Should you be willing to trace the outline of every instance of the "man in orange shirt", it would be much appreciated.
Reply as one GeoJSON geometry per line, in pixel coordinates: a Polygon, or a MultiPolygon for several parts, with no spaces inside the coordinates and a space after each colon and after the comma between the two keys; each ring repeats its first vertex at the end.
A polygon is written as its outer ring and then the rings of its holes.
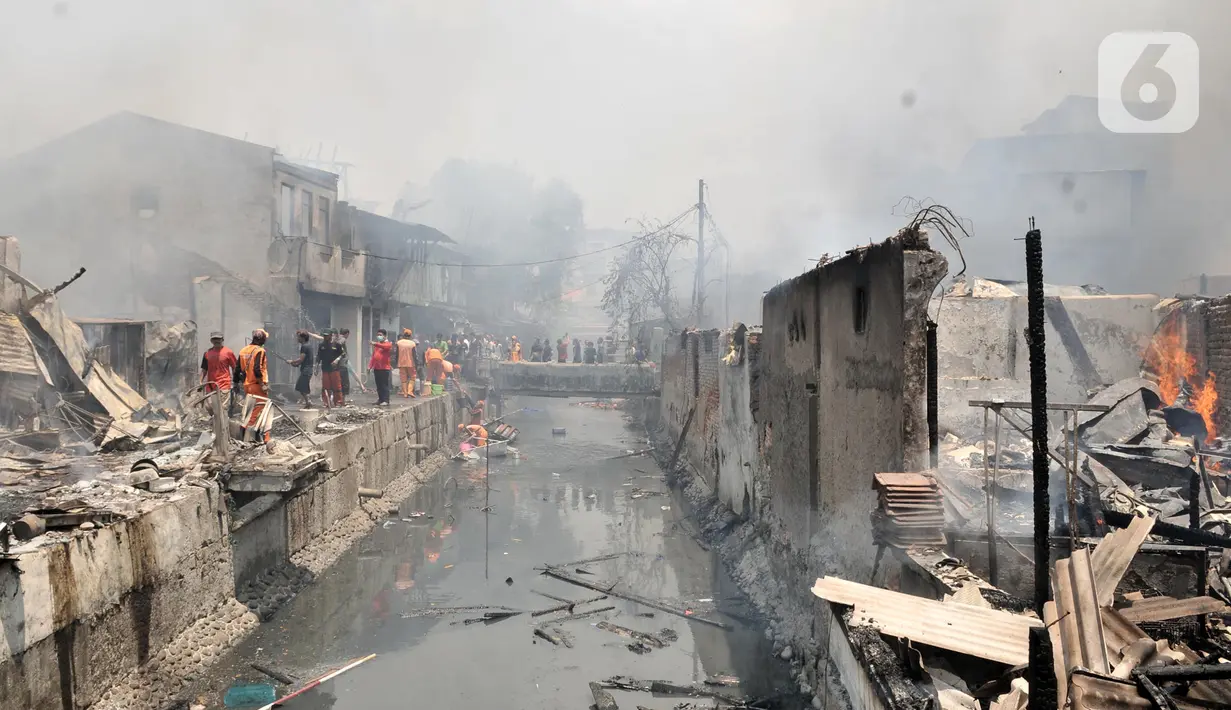
{"type": "Polygon", "coordinates": [[[443,366],[444,360],[443,354],[440,349],[433,345],[426,351],[424,359],[429,381],[433,384],[443,384],[445,375],[443,366]]]}
{"type": "MultiPolygon", "coordinates": [[[[250,343],[241,350],[238,360],[240,370],[244,375],[244,392],[263,399],[257,401],[249,418],[241,428],[241,439],[246,437],[247,428],[256,426],[265,407],[269,396],[269,381],[267,355],[264,347],[267,337],[266,331],[258,329],[253,332],[250,343]]],[[[267,448],[271,447],[270,434],[268,428],[258,432],[266,444],[267,448]]]]}
{"type": "Polygon", "coordinates": [[[416,378],[415,357],[416,344],[413,340],[413,333],[411,329],[403,329],[401,336],[397,342],[397,365],[399,370],[401,393],[404,397],[411,398],[416,397],[414,390],[414,382],[416,378]]]}
{"type": "Polygon", "coordinates": [[[201,363],[201,381],[204,385],[204,392],[220,391],[223,405],[229,409],[234,369],[238,365],[235,353],[223,345],[223,333],[214,331],[210,336],[211,348],[204,353],[201,363]]]}

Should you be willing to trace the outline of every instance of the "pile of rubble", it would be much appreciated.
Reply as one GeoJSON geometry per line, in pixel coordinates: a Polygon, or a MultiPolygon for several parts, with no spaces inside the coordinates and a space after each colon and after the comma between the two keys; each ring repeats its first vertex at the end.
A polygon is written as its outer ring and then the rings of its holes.
{"type": "MultiPolygon", "coordinates": [[[[903,706],[961,707],[1021,710],[1029,703],[1030,635],[1045,630],[1051,644],[1057,708],[1194,708],[1231,707],[1231,535],[1230,481],[1223,467],[1231,455],[1231,443],[1216,436],[1211,415],[1216,396],[1212,388],[1145,374],[1102,389],[1082,404],[1052,403],[1050,488],[1052,515],[1050,597],[1039,613],[978,578],[945,579],[928,559],[954,560],[953,536],[984,537],[990,569],[975,569],[995,577],[995,548],[1007,544],[1019,554],[1012,562],[1028,569],[1018,578],[1033,581],[1033,552],[1012,545],[1014,535],[1028,535],[1033,525],[1033,483],[1028,402],[971,402],[987,410],[989,423],[980,437],[946,436],[938,469],[913,481],[920,486],[934,477],[944,506],[949,541],[939,538],[928,543],[881,535],[878,544],[902,548],[956,592],[940,602],[829,577],[819,579],[813,592],[830,603],[854,638],[888,647],[882,655],[910,679],[903,706]]],[[[882,498],[873,520],[886,520],[907,489],[888,485],[903,474],[879,475],[875,486],[882,498]]],[[[876,658],[862,658],[871,669],[876,658]]]]}
{"type": "MultiPolygon", "coordinates": [[[[217,481],[224,484],[232,470],[299,472],[318,469],[326,464],[312,437],[273,401],[271,405],[280,416],[272,421],[286,435],[269,447],[237,440],[240,426],[234,411],[213,415],[214,409],[226,410],[196,385],[184,386],[194,373],[195,326],[190,323],[151,327],[144,351],[136,356],[164,365],[159,369],[166,407],[156,407],[112,369],[105,347],[91,348],[81,327],[63,313],[54,294],[73,281],[46,291],[0,263],[0,276],[21,286],[21,296],[0,304],[0,324],[0,421],[0,556],[8,555],[12,537],[22,542],[43,536],[50,542],[76,529],[86,530],[143,514],[184,485],[217,481]]],[[[380,414],[343,409],[331,418],[345,421],[337,427],[340,432],[380,414]]]]}

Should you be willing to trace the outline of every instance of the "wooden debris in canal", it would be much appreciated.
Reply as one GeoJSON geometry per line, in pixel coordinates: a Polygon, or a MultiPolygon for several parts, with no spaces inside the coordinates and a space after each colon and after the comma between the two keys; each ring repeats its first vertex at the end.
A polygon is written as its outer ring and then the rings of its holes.
{"type": "Polygon", "coordinates": [[[544,639],[556,646],[562,645],[569,649],[573,648],[572,638],[567,632],[557,627],[549,627],[545,624],[535,627],[534,631],[534,635],[544,639]]]}
{"type": "Polygon", "coordinates": [[[617,591],[613,588],[620,582],[611,583],[608,587],[578,577],[564,569],[549,566],[542,569],[542,573],[551,577],[612,596],[630,601],[658,610],[726,630],[732,630],[732,625],[723,622],[697,616],[687,609],[672,606],[664,602],[627,592],[617,591]]]}
{"type": "MultiPolygon", "coordinates": [[[[497,622],[519,615],[524,612],[518,611],[498,611],[496,612],[489,612],[480,617],[462,620],[460,623],[467,625],[471,625],[477,623],[491,624],[497,622]]],[[[456,624],[460,622],[452,622],[456,624]]]]}
{"type": "Polygon", "coordinates": [[[662,680],[641,680],[623,676],[615,676],[597,684],[602,688],[653,693],[659,695],[715,698],[736,708],[752,707],[760,703],[726,691],[700,684],[683,685],[662,680]]]}
{"type": "Polygon", "coordinates": [[[609,606],[578,614],[573,614],[552,620],[553,623],[561,623],[569,621],[574,621],[589,618],[597,615],[615,610],[615,606],[609,606]]]}
{"type": "Polygon", "coordinates": [[[667,645],[667,641],[655,635],[602,621],[596,624],[597,628],[628,638],[637,640],[655,648],[663,648],[667,645]]]}
{"type": "Polygon", "coordinates": [[[595,706],[597,710],[618,710],[618,707],[612,695],[604,689],[599,683],[591,682],[589,685],[594,701],[595,706]]]}
{"type": "Polygon", "coordinates": [[[567,610],[571,615],[575,607],[608,599],[608,595],[600,595],[585,600],[575,601],[563,600],[559,598],[550,597],[565,602],[560,605],[532,612],[531,616],[536,617],[567,610]]]}
{"type": "Polygon", "coordinates": [[[252,662],[249,667],[286,685],[290,685],[295,682],[293,678],[274,669],[257,662],[252,662]]]}

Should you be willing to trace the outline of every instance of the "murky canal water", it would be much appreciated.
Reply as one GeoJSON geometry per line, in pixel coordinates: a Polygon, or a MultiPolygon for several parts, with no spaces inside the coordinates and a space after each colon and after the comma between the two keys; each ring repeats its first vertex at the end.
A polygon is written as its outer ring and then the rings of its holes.
{"type": "MultiPolygon", "coordinates": [[[[680,527],[681,505],[667,490],[657,466],[648,457],[608,458],[646,447],[642,431],[626,425],[621,413],[572,405],[568,401],[524,398],[507,404],[506,411],[528,407],[507,419],[523,432],[517,443],[521,458],[491,459],[490,494],[484,488],[484,462],[449,463],[436,481],[401,506],[400,515],[384,522],[194,686],[194,693],[211,708],[220,707],[228,686],[270,680],[248,666],[255,661],[305,680],[356,657],[379,654],[311,696],[290,701],[286,707],[347,710],[501,708],[585,708],[592,703],[587,683],[619,675],[686,683],[721,674],[737,675],[754,698],[768,695],[784,685],[785,664],[772,661],[762,625],[746,620],[749,612],[717,559],[680,527]],[[643,632],[675,631],[679,640],[645,654],[630,652],[627,639],[594,626],[603,616],[561,624],[575,647],[554,646],[532,634],[538,619],[525,614],[492,624],[463,624],[483,611],[434,617],[414,615],[429,607],[495,605],[535,611],[557,604],[531,590],[571,599],[594,598],[595,592],[541,575],[534,568],[616,552],[638,553],[587,566],[594,582],[621,580],[621,588],[646,597],[671,600],[702,610],[712,605],[737,615],[712,614],[735,627],[729,632],[615,598],[577,611],[613,605],[608,621],[643,632]],[[566,436],[552,435],[553,427],[567,427],[566,436]],[[492,514],[482,513],[487,495],[492,514]]],[[[670,708],[687,699],[616,692],[620,707],[670,708]]]]}

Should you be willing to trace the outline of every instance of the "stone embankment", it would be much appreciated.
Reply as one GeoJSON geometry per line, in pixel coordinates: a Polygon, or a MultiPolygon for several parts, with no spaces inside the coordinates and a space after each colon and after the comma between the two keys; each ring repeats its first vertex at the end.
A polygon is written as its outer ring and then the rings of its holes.
{"type": "Polygon", "coordinates": [[[400,502],[433,479],[448,457],[442,451],[452,439],[462,411],[449,395],[417,401],[322,442],[329,469],[304,486],[271,500],[236,500],[262,509],[258,514],[246,514],[243,505],[233,510],[217,483],[205,481],[182,486],[141,516],[103,527],[54,536],[0,560],[0,626],[6,643],[0,644],[0,710],[39,708],[159,709],[178,699],[183,686],[324,571],[400,502]],[[359,488],[383,490],[380,499],[359,499],[359,488]]]}

